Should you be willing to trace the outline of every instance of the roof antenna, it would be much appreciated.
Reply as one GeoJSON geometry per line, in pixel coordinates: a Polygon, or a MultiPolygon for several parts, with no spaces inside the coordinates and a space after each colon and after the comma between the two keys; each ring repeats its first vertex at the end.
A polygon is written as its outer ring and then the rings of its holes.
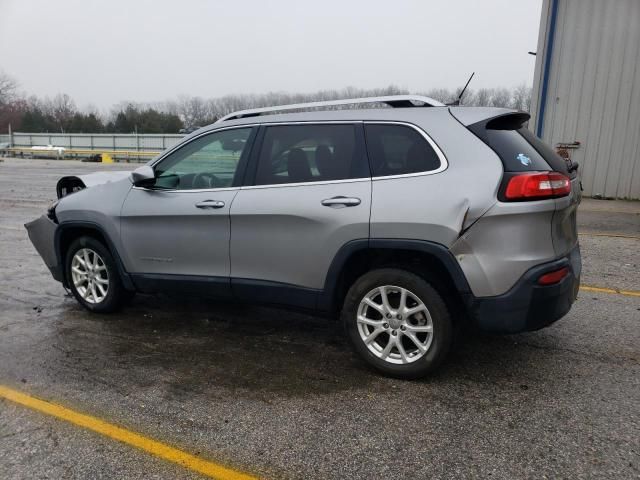
{"type": "Polygon", "coordinates": [[[456,100],[452,102],[445,104],[448,106],[459,106],[462,98],[467,88],[475,74],[475,72],[472,72],[472,73],[456,100]]]}

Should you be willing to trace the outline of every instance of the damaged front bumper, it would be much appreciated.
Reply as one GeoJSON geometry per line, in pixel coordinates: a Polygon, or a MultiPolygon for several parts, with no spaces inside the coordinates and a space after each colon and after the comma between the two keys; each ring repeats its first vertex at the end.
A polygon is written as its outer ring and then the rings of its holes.
{"type": "Polygon", "coordinates": [[[63,281],[63,268],[59,260],[56,250],[55,244],[58,225],[44,214],[39,218],[26,224],[25,227],[32,243],[43,260],[45,264],[49,269],[54,279],[61,282],[63,281]]]}

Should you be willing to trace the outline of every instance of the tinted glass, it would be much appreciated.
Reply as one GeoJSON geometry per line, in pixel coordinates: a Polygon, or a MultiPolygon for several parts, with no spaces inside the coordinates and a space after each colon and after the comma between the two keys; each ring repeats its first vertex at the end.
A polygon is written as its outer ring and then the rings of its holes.
{"type": "Polygon", "coordinates": [[[362,155],[357,146],[356,127],[352,125],[284,125],[266,127],[258,164],[255,183],[261,185],[337,180],[366,176],[369,173],[362,174],[360,165],[362,155]]]}
{"type": "Polygon", "coordinates": [[[469,129],[497,153],[503,164],[505,171],[510,172],[533,171],[547,171],[552,170],[568,174],[568,167],[565,161],[551,148],[524,126],[525,122],[529,119],[528,114],[509,114],[471,125],[469,129]]]}
{"type": "Polygon", "coordinates": [[[568,166],[566,161],[561,156],[556,153],[556,151],[534,134],[528,128],[521,128],[519,131],[522,136],[527,140],[555,171],[566,173],[568,172],[568,166]]]}
{"type": "Polygon", "coordinates": [[[527,140],[518,130],[500,130],[486,129],[484,139],[489,146],[499,155],[503,162],[505,170],[514,172],[523,171],[545,171],[550,170],[550,166],[540,154],[527,140]]]}
{"type": "Polygon", "coordinates": [[[441,165],[440,159],[434,150],[421,134],[413,128],[401,125],[375,124],[365,125],[367,148],[372,171],[374,176],[384,176],[432,171],[438,169],[441,165]]]}
{"type": "Polygon", "coordinates": [[[246,149],[251,132],[251,128],[241,128],[221,131],[204,136],[192,141],[167,157],[155,167],[156,177],[156,188],[163,188],[187,190],[192,189],[222,188],[232,186],[240,159],[246,149]]]}

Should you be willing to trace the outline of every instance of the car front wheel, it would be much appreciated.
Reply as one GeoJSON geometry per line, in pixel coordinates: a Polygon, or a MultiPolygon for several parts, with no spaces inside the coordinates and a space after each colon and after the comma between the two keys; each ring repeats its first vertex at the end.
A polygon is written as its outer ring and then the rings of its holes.
{"type": "Polygon", "coordinates": [[[66,273],[69,286],[73,294],[79,303],[87,309],[93,312],[102,313],[112,312],[120,308],[129,295],[122,285],[115,261],[107,248],[99,241],[93,237],[83,236],[73,241],[67,252],[66,259],[66,273]]]}
{"type": "Polygon", "coordinates": [[[452,320],[444,301],[436,290],[422,278],[408,271],[388,268],[371,271],[359,278],[346,295],[342,315],[348,335],[355,349],[366,362],[378,370],[390,376],[409,379],[422,377],[436,369],[446,356],[451,346],[452,334],[452,320]]]}

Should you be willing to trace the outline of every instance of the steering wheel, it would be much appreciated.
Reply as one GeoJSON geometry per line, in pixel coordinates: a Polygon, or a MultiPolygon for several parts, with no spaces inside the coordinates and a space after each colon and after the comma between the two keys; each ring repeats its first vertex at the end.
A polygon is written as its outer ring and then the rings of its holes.
{"type": "Polygon", "coordinates": [[[196,189],[211,188],[215,188],[218,180],[214,174],[207,172],[202,172],[195,175],[192,182],[192,188],[196,189]]]}

